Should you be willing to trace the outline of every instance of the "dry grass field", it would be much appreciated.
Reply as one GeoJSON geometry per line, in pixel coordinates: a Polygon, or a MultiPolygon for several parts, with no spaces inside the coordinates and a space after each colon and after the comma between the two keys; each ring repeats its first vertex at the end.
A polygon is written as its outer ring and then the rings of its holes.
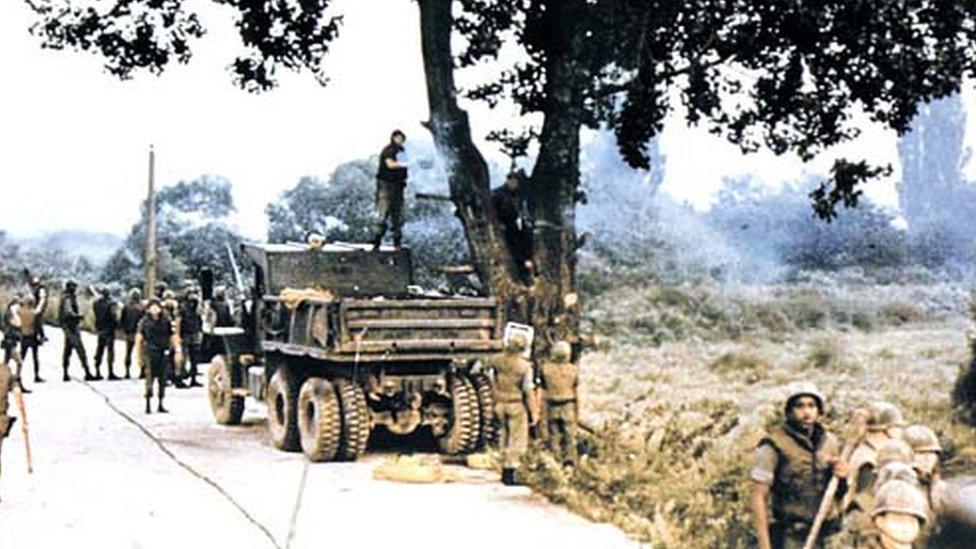
{"type": "Polygon", "coordinates": [[[955,285],[920,285],[912,287],[812,287],[808,285],[721,290],[661,288],[630,289],[600,298],[589,309],[605,327],[606,347],[586,355],[582,363],[581,398],[583,420],[598,429],[590,455],[572,472],[561,471],[543,452],[535,452],[527,471],[532,483],[550,497],[593,519],[611,521],[654,547],[745,547],[753,545],[747,493],[751,453],[765,425],[780,419],[785,386],[796,379],[814,381],[828,397],[828,423],[840,432],[855,408],[880,398],[901,405],[909,421],[928,424],[941,435],[953,470],[969,469],[964,448],[974,446],[973,431],[951,421],[950,393],[958,369],[969,357],[964,337],[968,291],[955,285]],[[614,315],[598,310],[613,306],[614,315]]]}

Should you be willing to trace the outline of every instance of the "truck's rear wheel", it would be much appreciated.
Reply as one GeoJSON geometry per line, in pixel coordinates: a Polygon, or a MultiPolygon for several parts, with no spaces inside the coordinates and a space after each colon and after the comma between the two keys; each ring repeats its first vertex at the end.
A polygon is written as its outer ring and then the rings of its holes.
{"type": "Polygon", "coordinates": [[[482,373],[471,376],[471,381],[476,393],[480,417],[480,426],[478,448],[481,449],[488,447],[492,447],[497,445],[497,426],[494,409],[494,394],[490,379],[482,373]]]}
{"type": "Polygon", "coordinates": [[[240,372],[229,365],[223,355],[215,355],[211,362],[208,371],[208,381],[207,385],[209,401],[214,418],[218,424],[227,425],[236,425],[240,423],[244,412],[244,396],[233,396],[233,389],[235,385],[239,385],[240,372]]]}
{"type": "Polygon", "coordinates": [[[446,433],[438,439],[439,445],[445,453],[454,455],[472,451],[477,444],[480,419],[477,397],[471,383],[465,377],[457,376],[452,379],[450,390],[452,400],[451,419],[451,425],[446,433]]]}
{"type": "Polygon", "coordinates": [[[269,382],[267,390],[268,422],[268,430],[273,445],[280,450],[291,451],[300,451],[300,437],[297,422],[297,402],[298,384],[279,367],[269,382]]]}
{"type": "Polygon", "coordinates": [[[342,423],[339,401],[334,387],[326,378],[309,378],[302,386],[298,398],[298,423],[302,449],[308,459],[314,462],[328,461],[334,459],[339,449],[342,423]]]}
{"type": "Polygon", "coordinates": [[[365,394],[361,387],[346,379],[340,379],[335,382],[339,399],[342,421],[341,439],[338,452],[338,459],[353,461],[365,452],[370,432],[370,416],[365,394]]]}

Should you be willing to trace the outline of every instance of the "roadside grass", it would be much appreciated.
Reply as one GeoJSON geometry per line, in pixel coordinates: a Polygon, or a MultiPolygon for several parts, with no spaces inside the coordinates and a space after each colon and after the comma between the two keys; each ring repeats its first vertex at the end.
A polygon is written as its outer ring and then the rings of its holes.
{"type": "MultiPolygon", "coordinates": [[[[853,313],[848,324],[838,322],[836,301],[800,291],[785,301],[767,301],[752,318],[778,319],[757,321],[767,331],[727,329],[732,317],[714,314],[718,294],[651,290],[629,292],[628,304],[640,299],[657,306],[695,310],[695,322],[669,320],[668,330],[682,333],[680,340],[634,335],[634,325],[616,319],[616,326],[627,333],[608,348],[585,355],[581,367],[581,411],[583,420],[597,429],[588,454],[573,471],[564,471],[543,450],[533,449],[523,471],[532,487],[586,517],[614,524],[652,547],[753,547],[755,542],[748,502],[752,452],[764,428],[781,420],[785,385],[793,381],[814,381],[829,398],[825,424],[839,434],[843,434],[855,409],[882,398],[899,404],[910,422],[928,424],[938,433],[945,448],[948,472],[974,471],[976,452],[972,429],[952,421],[951,391],[958,368],[969,357],[963,334],[964,316],[947,313],[921,313],[923,306],[902,307],[897,300],[873,305],[870,331],[855,326],[853,313]],[[720,335],[704,337],[695,334],[711,317],[720,335]]],[[[646,308],[636,308],[633,317],[650,314],[646,308]]]]}

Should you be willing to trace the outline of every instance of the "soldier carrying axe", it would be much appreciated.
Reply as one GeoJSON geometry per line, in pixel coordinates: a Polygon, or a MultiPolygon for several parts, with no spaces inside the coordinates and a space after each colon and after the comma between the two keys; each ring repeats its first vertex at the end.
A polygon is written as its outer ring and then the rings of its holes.
{"type": "MultiPolygon", "coordinates": [[[[821,500],[829,497],[832,502],[837,498],[830,491],[830,486],[847,477],[847,463],[842,459],[838,440],[819,423],[824,410],[824,399],[816,387],[807,382],[789,387],[784,408],[786,419],[782,424],[771,429],[761,441],[755,450],[755,465],[750,474],[753,485],[752,506],[756,528],[756,535],[761,549],[800,549],[810,533],[821,544],[820,532],[813,533],[821,500]],[[772,501],[770,514],[769,495],[772,501]]],[[[840,529],[839,515],[834,507],[834,513],[827,522],[824,535],[831,535],[840,529]]]]}

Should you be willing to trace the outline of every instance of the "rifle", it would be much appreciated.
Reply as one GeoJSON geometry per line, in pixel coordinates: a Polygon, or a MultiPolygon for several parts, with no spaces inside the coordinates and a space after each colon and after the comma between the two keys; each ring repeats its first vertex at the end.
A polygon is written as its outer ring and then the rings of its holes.
{"type": "Polygon", "coordinates": [[[14,389],[14,393],[15,401],[20,413],[21,427],[24,438],[28,472],[29,474],[33,472],[32,457],[29,436],[28,422],[23,394],[18,381],[18,385],[14,389]]]}
{"type": "Polygon", "coordinates": [[[235,280],[235,284],[242,296],[246,295],[246,291],[240,271],[237,264],[236,259],[230,245],[225,242],[225,247],[229,257],[235,280]]]}
{"type": "MultiPolygon", "coordinates": [[[[835,474],[830,480],[822,498],[818,511],[804,545],[804,549],[813,549],[824,522],[834,503],[834,498],[839,485],[839,478],[835,474]]],[[[858,409],[855,413],[844,447],[841,453],[841,458],[845,462],[849,460],[854,450],[864,437],[869,413],[863,409],[858,409]]]]}
{"type": "Polygon", "coordinates": [[[419,200],[430,200],[437,201],[452,202],[452,198],[449,196],[436,194],[432,193],[419,192],[415,193],[415,198],[419,200]]]}

